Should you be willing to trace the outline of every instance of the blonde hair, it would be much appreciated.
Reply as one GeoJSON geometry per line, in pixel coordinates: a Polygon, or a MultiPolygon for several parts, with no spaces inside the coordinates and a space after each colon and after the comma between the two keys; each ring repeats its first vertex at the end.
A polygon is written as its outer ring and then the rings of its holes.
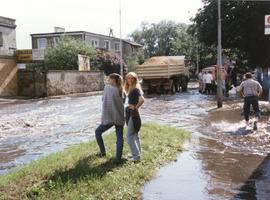
{"type": "Polygon", "coordinates": [[[140,91],[141,95],[143,95],[143,92],[140,84],[139,81],[138,75],[134,72],[129,72],[126,76],[125,85],[124,83],[124,88],[126,93],[129,93],[136,88],[140,91]],[[126,80],[130,77],[133,78],[135,80],[133,85],[129,85],[128,81],[126,80]]]}

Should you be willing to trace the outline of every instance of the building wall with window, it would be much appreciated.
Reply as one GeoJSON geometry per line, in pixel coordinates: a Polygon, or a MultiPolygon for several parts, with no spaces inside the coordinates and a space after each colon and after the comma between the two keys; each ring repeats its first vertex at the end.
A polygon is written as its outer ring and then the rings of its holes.
{"type": "Polygon", "coordinates": [[[13,56],[16,49],[16,33],[15,28],[16,30],[15,20],[13,19],[2,17],[0,17],[0,55],[5,56],[13,56]]]}
{"type": "MultiPolygon", "coordinates": [[[[120,39],[118,38],[108,36],[94,33],[81,31],[76,31],[78,32],[61,32],[34,34],[31,35],[32,39],[32,47],[33,49],[38,48],[47,48],[45,47],[50,46],[52,47],[57,43],[56,40],[59,41],[60,37],[64,35],[78,39],[84,41],[86,45],[92,46],[95,48],[106,50],[111,52],[120,53],[120,39]]],[[[126,57],[131,56],[135,53],[139,51],[142,47],[141,45],[127,40],[123,40],[122,51],[123,49],[123,57],[126,57]]]]}
{"type": "Polygon", "coordinates": [[[42,34],[35,34],[31,35],[32,39],[32,49],[44,49],[47,47],[55,47],[59,41],[61,36],[65,36],[64,35],[77,39],[82,40],[84,40],[84,35],[82,34],[70,34],[62,32],[58,32],[60,33],[42,34]]]}
{"type": "Polygon", "coordinates": [[[0,15],[0,96],[13,96],[17,95],[17,66],[15,57],[16,43],[16,27],[15,20],[10,18],[2,17],[0,15]]]}

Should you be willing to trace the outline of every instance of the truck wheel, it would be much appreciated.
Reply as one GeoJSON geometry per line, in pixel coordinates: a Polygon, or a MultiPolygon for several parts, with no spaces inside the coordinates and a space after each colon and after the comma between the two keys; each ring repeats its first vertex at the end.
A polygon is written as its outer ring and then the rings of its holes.
{"type": "Polygon", "coordinates": [[[187,91],[188,82],[186,80],[182,85],[182,91],[185,92],[187,91]]]}
{"type": "Polygon", "coordinates": [[[179,83],[175,83],[177,84],[174,84],[175,90],[176,92],[180,92],[180,87],[179,83]]]}
{"type": "Polygon", "coordinates": [[[174,84],[172,84],[171,87],[171,94],[175,94],[176,92],[176,88],[174,84]]]}

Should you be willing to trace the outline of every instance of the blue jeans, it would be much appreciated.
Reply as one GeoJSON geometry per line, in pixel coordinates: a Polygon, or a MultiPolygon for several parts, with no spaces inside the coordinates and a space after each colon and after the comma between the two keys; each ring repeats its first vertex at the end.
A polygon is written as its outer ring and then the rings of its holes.
{"type": "Polygon", "coordinates": [[[136,132],[135,131],[133,121],[131,116],[128,122],[127,133],[127,142],[130,148],[132,155],[132,157],[136,160],[140,159],[141,149],[139,134],[136,132]]]}
{"type": "Polygon", "coordinates": [[[106,153],[105,146],[103,141],[102,134],[113,126],[115,126],[117,140],[116,141],[116,160],[120,161],[122,156],[123,146],[123,126],[119,125],[99,125],[97,129],[95,130],[95,134],[96,140],[102,154],[104,154],[106,153]]]}
{"type": "Polygon", "coordinates": [[[245,120],[248,121],[249,121],[250,108],[251,104],[252,106],[257,118],[261,117],[260,116],[260,112],[259,108],[258,97],[256,96],[249,96],[244,98],[244,112],[245,120]]]}

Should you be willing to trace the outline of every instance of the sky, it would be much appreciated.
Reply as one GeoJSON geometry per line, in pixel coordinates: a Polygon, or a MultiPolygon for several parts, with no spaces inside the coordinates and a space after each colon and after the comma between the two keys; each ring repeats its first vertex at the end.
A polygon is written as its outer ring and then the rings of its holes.
{"type": "MultiPolygon", "coordinates": [[[[62,27],[67,31],[86,31],[108,35],[109,33],[109,28],[112,28],[115,36],[119,38],[120,32],[120,18],[119,16],[120,0],[1,0],[0,12],[0,16],[16,19],[17,29],[16,28],[17,40],[17,49],[24,49],[31,48],[31,39],[30,34],[37,33],[42,33],[53,32],[55,26],[62,27]]],[[[121,0],[122,20],[122,34],[123,38],[127,37],[135,30],[139,28],[142,22],[156,23],[162,20],[172,20],[176,22],[190,23],[190,18],[194,16],[199,8],[202,6],[201,0],[121,0]]]]}

